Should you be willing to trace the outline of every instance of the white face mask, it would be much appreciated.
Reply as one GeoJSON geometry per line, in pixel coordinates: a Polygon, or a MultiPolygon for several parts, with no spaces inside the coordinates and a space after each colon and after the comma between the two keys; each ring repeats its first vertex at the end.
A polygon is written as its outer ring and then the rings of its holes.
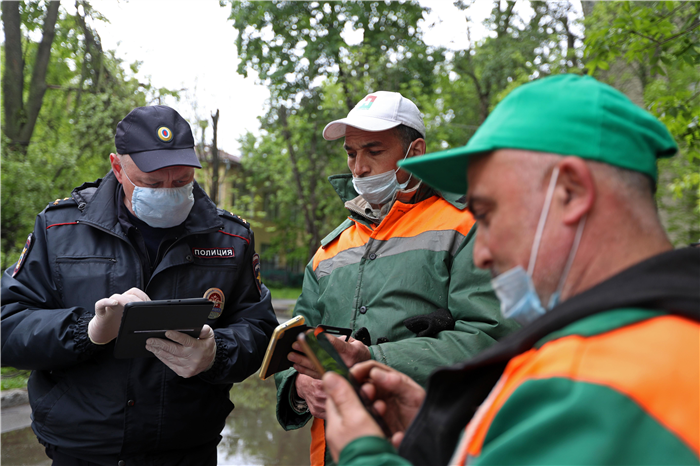
{"type": "Polygon", "coordinates": [[[538,251],[559,172],[560,168],[556,167],[552,175],[542,212],[539,221],[532,247],[527,272],[519,265],[495,277],[491,282],[495,292],[501,304],[501,313],[506,318],[514,319],[521,324],[525,325],[540,317],[559,303],[560,295],[567,277],[578,247],[585,223],[586,215],[580,220],[572,247],[563,272],[556,290],[550,298],[547,309],[543,307],[535,288],[532,279],[538,251]]]}
{"type": "Polygon", "coordinates": [[[122,172],[134,187],[131,201],[134,214],[148,225],[154,228],[170,228],[181,224],[186,220],[194,204],[193,187],[193,182],[178,188],[149,188],[136,186],[131,180],[122,165],[122,172]]]}
{"type": "MultiPolygon", "coordinates": [[[[375,175],[360,178],[353,176],[353,185],[357,193],[363,197],[368,202],[373,205],[383,205],[389,202],[394,196],[399,189],[405,189],[412,177],[412,173],[407,182],[399,184],[396,175],[399,169],[375,175]]],[[[412,145],[412,141],[403,159],[405,161],[412,145]]]]}

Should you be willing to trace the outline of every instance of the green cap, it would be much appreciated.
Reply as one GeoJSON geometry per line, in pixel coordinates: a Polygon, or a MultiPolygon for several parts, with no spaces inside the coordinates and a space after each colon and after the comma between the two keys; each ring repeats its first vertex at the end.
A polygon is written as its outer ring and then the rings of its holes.
{"type": "Polygon", "coordinates": [[[464,194],[467,190],[466,173],[470,156],[500,149],[516,149],[575,156],[609,164],[643,173],[657,181],[656,158],[673,156],[677,151],[677,145],[665,126],[648,112],[631,102],[625,95],[608,85],[599,82],[592,77],[567,74],[544,78],[523,85],[511,92],[493,111],[465,146],[408,159],[399,164],[401,168],[412,173],[430,185],[442,191],[464,194]]]}

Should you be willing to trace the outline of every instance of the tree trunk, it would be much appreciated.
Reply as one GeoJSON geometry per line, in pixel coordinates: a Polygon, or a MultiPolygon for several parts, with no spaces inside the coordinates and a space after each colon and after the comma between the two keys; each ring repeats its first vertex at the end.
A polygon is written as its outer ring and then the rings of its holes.
{"type": "Polygon", "coordinates": [[[2,16],[5,38],[5,72],[3,78],[3,95],[5,120],[3,130],[12,143],[18,136],[22,119],[21,115],[23,104],[24,61],[23,63],[20,23],[19,2],[2,2],[2,16]]]}
{"type": "Polygon", "coordinates": [[[219,115],[219,109],[217,109],[216,113],[211,115],[213,123],[213,140],[211,149],[212,161],[212,179],[211,184],[210,197],[215,204],[218,204],[219,177],[219,160],[217,136],[219,115]]]}
{"type": "MultiPolygon", "coordinates": [[[[298,160],[293,146],[291,134],[288,126],[286,108],[280,104],[278,111],[279,120],[282,127],[282,134],[286,142],[292,166],[292,170],[297,190],[297,195],[301,201],[307,232],[312,236],[309,245],[309,252],[308,256],[310,261],[320,241],[320,233],[317,225],[314,219],[314,214],[311,210],[311,201],[307,199],[304,193],[303,184],[298,166],[298,160]]],[[[315,191],[315,183],[309,186],[310,192],[315,191]]],[[[315,204],[315,196],[312,196],[314,202],[315,204]]]]}
{"type": "Polygon", "coordinates": [[[91,88],[95,91],[99,91],[103,90],[103,75],[106,71],[102,66],[103,50],[99,38],[88,25],[84,17],[79,14],[81,4],[86,12],[90,6],[81,1],[75,1],[76,13],[75,17],[84,35],[85,45],[81,75],[81,80],[78,89],[74,109],[80,108],[83,92],[85,92],[84,85],[86,80],[90,75],[92,81],[91,88]]]}
{"type": "Polygon", "coordinates": [[[24,66],[21,38],[20,23],[19,2],[2,2],[2,14],[5,36],[5,75],[3,79],[3,95],[5,119],[4,131],[9,140],[9,151],[17,151],[22,155],[26,154],[42,104],[47,85],[45,80],[49,62],[60,2],[47,2],[47,11],[44,19],[42,39],[38,47],[32,73],[26,105],[23,100],[24,66]]]}
{"type": "Polygon", "coordinates": [[[343,65],[340,56],[339,52],[335,54],[335,59],[339,70],[338,75],[338,80],[341,84],[342,88],[345,95],[345,101],[348,113],[354,108],[354,103],[350,94],[348,85],[346,75],[343,69],[343,65]]]}

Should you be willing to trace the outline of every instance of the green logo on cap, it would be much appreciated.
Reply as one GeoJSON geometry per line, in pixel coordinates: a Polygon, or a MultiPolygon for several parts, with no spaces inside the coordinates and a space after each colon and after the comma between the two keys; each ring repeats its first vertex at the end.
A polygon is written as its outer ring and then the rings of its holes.
{"type": "Polygon", "coordinates": [[[356,110],[368,110],[372,105],[376,99],[377,97],[373,95],[369,95],[359,104],[357,105],[356,110]]]}

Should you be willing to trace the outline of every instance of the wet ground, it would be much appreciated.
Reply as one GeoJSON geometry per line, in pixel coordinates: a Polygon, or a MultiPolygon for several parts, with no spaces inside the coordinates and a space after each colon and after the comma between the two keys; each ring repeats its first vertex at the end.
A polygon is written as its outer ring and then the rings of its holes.
{"type": "MultiPolygon", "coordinates": [[[[287,432],[280,427],[275,416],[276,391],[273,377],[263,381],[255,374],[242,383],[234,386],[231,392],[231,398],[236,407],[227,420],[226,426],[222,434],[223,438],[218,448],[219,465],[309,465],[310,423],[303,429],[287,432]]],[[[39,465],[51,465],[50,460],[46,456],[30,427],[1,433],[1,446],[0,459],[2,466],[39,465]]],[[[3,409],[3,429],[9,418],[5,418],[5,409],[3,409]]]]}

